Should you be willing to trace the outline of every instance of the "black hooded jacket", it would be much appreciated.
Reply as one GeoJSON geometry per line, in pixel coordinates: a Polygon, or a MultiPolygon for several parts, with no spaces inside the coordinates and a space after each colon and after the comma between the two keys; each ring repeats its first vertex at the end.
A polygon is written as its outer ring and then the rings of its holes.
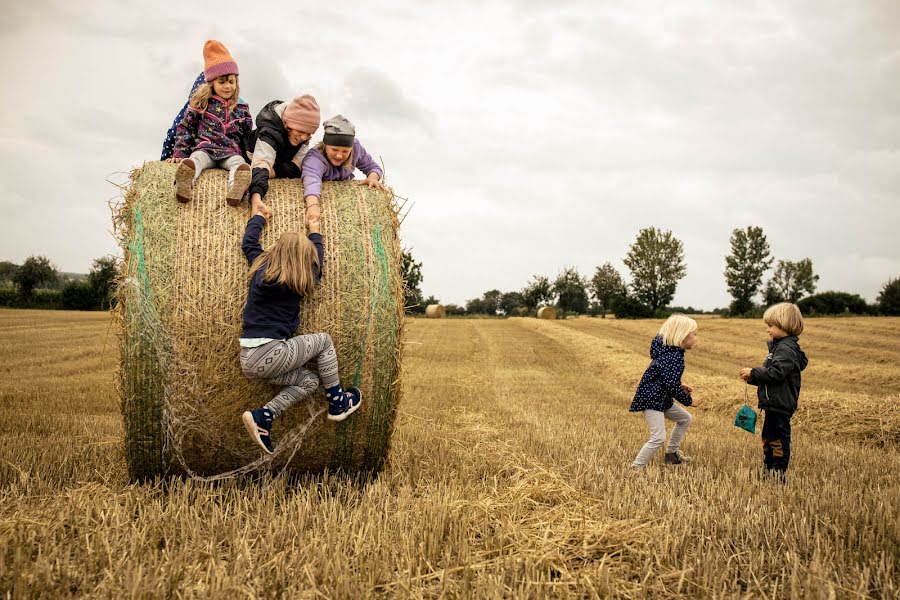
{"type": "Polygon", "coordinates": [[[799,345],[797,336],[787,336],[768,343],[769,352],[762,368],[752,368],[749,384],[758,386],[758,405],[760,409],[772,411],[790,416],[796,411],[801,384],[801,372],[807,367],[808,359],[799,345]]]}
{"type": "MultiPolygon", "coordinates": [[[[290,143],[288,134],[281,117],[274,109],[284,101],[276,100],[266,104],[256,117],[256,129],[252,131],[248,139],[248,151],[254,153],[258,143],[263,142],[267,144],[276,152],[272,166],[277,178],[297,178],[301,177],[300,160],[294,161],[299,152],[301,161],[309,144],[308,140],[294,146],[290,143]]],[[[269,174],[266,169],[254,168],[252,172],[252,179],[249,190],[249,194],[258,193],[264,198],[268,190],[269,180],[269,174]]]]}

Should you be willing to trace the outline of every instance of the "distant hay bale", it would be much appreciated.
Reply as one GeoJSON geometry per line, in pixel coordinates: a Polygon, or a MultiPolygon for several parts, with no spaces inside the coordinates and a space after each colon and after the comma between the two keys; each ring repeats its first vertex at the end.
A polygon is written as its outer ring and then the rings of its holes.
{"type": "MultiPolygon", "coordinates": [[[[247,380],[240,371],[238,342],[247,290],[247,264],[239,247],[249,215],[245,203],[236,209],[225,204],[226,172],[212,169],[201,176],[190,204],[177,204],[172,187],[175,165],[151,161],[133,172],[129,188],[114,220],[124,259],[118,281],[118,315],[120,344],[119,389],[125,428],[125,452],[130,478],[138,480],[161,475],[188,475],[217,479],[264,469],[299,473],[341,469],[356,472],[378,472],[386,458],[400,392],[400,355],[404,300],[396,208],[391,195],[349,182],[324,183],[321,199],[325,262],[322,280],[315,293],[303,301],[299,332],[327,331],[334,340],[339,357],[341,383],[360,386],[365,400],[357,414],[338,424],[325,420],[326,401],[320,391],[285,413],[274,425],[275,456],[263,455],[247,435],[239,418],[242,411],[265,404],[278,388],[247,380]]],[[[303,189],[299,180],[273,180],[266,201],[274,213],[261,238],[267,248],[285,231],[304,231],[303,189]]]]}
{"type": "Polygon", "coordinates": [[[544,306],[539,309],[537,313],[537,318],[542,319],[550,319],[552,320],[557,318],[557,308],[550,306],[544,306]]]}
{"type": "Polygon", "coordinates": [[[427,318],[434,319],[441,319],[445,318],[445,309],[443,305],[437,304],[431,304],[426,307],[425,314],[427,318]]]}

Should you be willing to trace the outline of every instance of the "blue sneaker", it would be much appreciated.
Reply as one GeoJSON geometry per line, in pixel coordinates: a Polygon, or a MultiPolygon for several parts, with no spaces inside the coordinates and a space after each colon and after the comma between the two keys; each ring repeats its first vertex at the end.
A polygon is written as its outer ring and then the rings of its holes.
{"type": "Polygon", "coordinates": [[[335,397],[329,399],[329,409],[327,419],[334,421],[342,421],[359,408],[362,399],[361,392],[358,388],[351,386],[335,397]]]}
{"type": "Polygon", "coordinates": [[[274,454],[271,436],[273,417],[272,412],[266,408],[261,408],[243,412],[242,416],[242,420],[247,430],[256,443],[261,447],[269,454],[274,454]]]}

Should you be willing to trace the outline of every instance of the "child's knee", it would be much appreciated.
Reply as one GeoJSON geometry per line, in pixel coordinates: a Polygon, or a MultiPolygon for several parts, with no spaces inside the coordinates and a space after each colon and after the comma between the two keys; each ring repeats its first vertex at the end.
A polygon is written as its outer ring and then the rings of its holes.
{"type": "Polygon", "coordinates": [[[662,446],[665,442],[665,430],[661,433],[657,432],[651,432],[651,436],[647,444],[652,448],[658,448],[662,446]]]}
{"type": "Polygon", "coordinates": [[[690,426],[693,420],[693,418],[692,414],[686,411],[685,410],[685,415],[682,421],[682,425],[686,428],[690,426]]]}

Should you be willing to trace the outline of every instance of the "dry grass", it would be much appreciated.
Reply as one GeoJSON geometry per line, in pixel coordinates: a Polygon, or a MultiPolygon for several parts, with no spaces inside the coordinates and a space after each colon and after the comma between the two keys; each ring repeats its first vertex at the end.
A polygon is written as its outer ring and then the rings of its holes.
{"type": "Polygon", "coordinates": [[[759,440],[731,426],[730,407],[743,401],[735,370],[762,360],[764,331],[756,321],[701,321],[700,346],[688,354],[686,381],[695,383],[709,404],[699,409],[685,445],[697,462],[668,469],[656,463],[644,476],[632,476],[625,468],[647,436],[641,417],[625,412],[657,321],[415,320],[408,322],[403,407],[395,429],[390,464],[377,481],[365,487],[336,476],[210,483],[182,480],[128,486],[122,447],[123,430],[114,391],[115,343],[107,315],[0,310],[0,591],[12,597],[538,597],[895,598],[900,594],[900,496],[897,433],[890,421],[873,428],[873,407],[883,406],[898,394],[900,319],[811,320],[802,341],[811,359],[795,427],[795,455],[786,487],[758,478],[759,440]],[[835,397],[848,407],[836,429],[816,414],[835,397]]]}

